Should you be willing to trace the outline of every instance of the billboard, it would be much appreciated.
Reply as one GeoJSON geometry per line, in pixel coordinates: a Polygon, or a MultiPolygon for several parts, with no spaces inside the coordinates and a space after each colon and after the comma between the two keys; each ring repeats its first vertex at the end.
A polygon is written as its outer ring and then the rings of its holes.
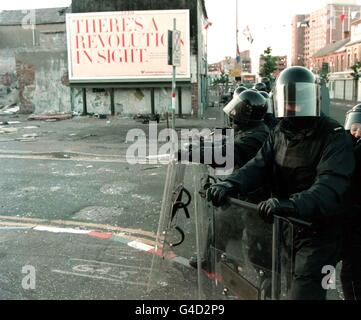
{"type": "Polygon", "coordinates": [[[173,29],[173,21],[175,17],[177,30],[180,30],[181,36],[180,42],[181,46],[181,63],[177,70],[177,80],[190,80],[190,37],[189,10],[158,10],[154,11],[133,11],[67,14],[66,19],[69,68],[69,82],[141,82],[172,81],[172,66],[168,66],[168,30],[173,29]]]}

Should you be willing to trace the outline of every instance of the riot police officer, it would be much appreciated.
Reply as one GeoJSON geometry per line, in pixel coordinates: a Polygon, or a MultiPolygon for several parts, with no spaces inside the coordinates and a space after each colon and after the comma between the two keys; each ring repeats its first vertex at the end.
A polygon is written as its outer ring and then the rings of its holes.
{"type": "Polygon", "coordinates": [[[244,86],[238,86],[235,90],[233,94],[233,98],[237,95],[241,94],[241,93],[246,90],[248,89],[244,86]]]}
{"type": "MultiPolygon", "coordinates": [[[[233,118],[233,127],[235,132],[234,143],[234,165],[235,169],[240,168],[256,155],[269,134],[269,130],[263,121],[264,116],[267,110],[266,100],[261,94],[252,90],[245,90],[239,94],[236,93],[231,102],[224,107],[224,112],[233,118]]],[[[219,216],[215,217],[217,221],[215,235],[228,235],[221,237],[222,242],[217,243],[219,250],[224,250],[227,243],[230,238],[238,237],[242,232],[243,227],[241,221],[232,213],[225,217],[219,216]]],[[[268,197],[264,195],[267,191],[265,188],[251,195],[253,196],[247,200],[256,203],[268,197]]],[[[195,256],[190,259],[190,266],[197,267],[197,259],[195,256]]],[[[208,254],[206,251],[203,267],[205,268],[208,261],[208,254]]],[[[213,235],[209,232],[208,243],[211,243],[213,235]]],[[[216,167],[218,166],[215,162],[211,166],[216,167]]],[[[216,149],[217,145],[212,147],[216,149]]],[[[208,244],[207,250],[210,248],[208,244]]],[[[219,146],[222,148],[225,146],[219,146]]]]}
{"type": "Polygon", "coordinates": [[[272,89],[272,87],[270,79],[267,77],[263,77],[260,79],[262,80],[260,81],[266,85],[266,90],[264,90],[268,93],[270,93],[272,89]]]}
{"type": "Polygon", "coordinates": [[[272,197],[260,203],[258,213],[265,222],[272,223],[275,216],[294,217],[313,222],[311,227],[295,226],[295,239],[285,238],[286,244],[293,249],[292,261],[293,269],[289,299],[326,299],[327,291],[322,285],[324,276],[322,269],[326,266],[335,266],[340,259],[342,240],[342,232],[339,219],[341,200],[349,184],[354,168],[354,160],[351,141],[340,124],[328,117],[320,116],[320,106],[319,85],[315,77],[308,69],[301,67],[289,67],[283,71],[277,79],[274,96],[276,116],[282,119],[272,132],[255,158],[221,182],[214,185],[208,189],[207,198],[216,206],[221,206],[227,202],[227,197],[236,193],[245,194],[267,183],[271,185],[272,197]]]}
{"type": "Polygon", "coordinates": [[[264,118],[264,122],[270,129],[270,130],[274,129],[277,124],[278,124],[278,120],[276,118],[274,114],[273,100],[272,100],[270,95],[265,91],[260,91],[260,95],[261,94],[266,98],[267,102],[267,107],[268,105],[267,111],[264,118]]]}
{"type": "Polygon", "coordinates": [[[349,131],[353,139],[354,151],[356,163],[356,167],[352,182],[347,194],[345,201],[346,205],[345,212],[347,216],[345,222],[342,261],[341,280],[345,299],[350,300],[361,300],[361,198],[360,194],[361,172],[361,104],[358,104],[346,113],[345,129],[349,131]]]}
{"type": "Polygon", "coordinates": [[[269,133],[268,127],[264,124],[264,117],[267,110],[267,102],[262,95],[251,90],[243,90],[240,94],[236,94],[232,100],[223,110],[227,114],[232,118],[234,131],[235,131],[234,146],[234,160],[235,168],[238,168],[242,166],[252,158],[253,158],[267,137],[269,133]]]}
{"type": "MultiPolygon", "coordinates": [[[[242,92],[237,95],[237,90],[232,100],[224,107],[223,111],[232,119],[234,132],[234,168],[238,168],[242,166],[252,158],[253,158],[262,145],[269,133],[269,129],[264,123],[263,119],[267,109],[266,101],[260,93],[247,89],[242,92]]],[[[191,154],[196,154],[201,156],[195,160],[201,163],[205,163],[204,155],[208,153],[203,150],[209,146],[202,144],[199,146],[191,146],[190,150],[178,153],[178,159],[183,160],[194,161],[195,159],[191,154]]],[[[224,154],[226,150],[225,140],[218,144],[214,143],[211,145],[212,151],[212,155],[219,154],[224,154]]],[[[215,168],[224,166],[222,164],[218,164],[215,160],[209,165],[215,168]]]]}
{"type": "Polygon", "coordinates": [[[267,91],[267,87],[266,84],[262,83],[264,82],[258,82],[260,83],[256,83],[253,87],[253,89],[257,90],[258,91],[267,91]]]}

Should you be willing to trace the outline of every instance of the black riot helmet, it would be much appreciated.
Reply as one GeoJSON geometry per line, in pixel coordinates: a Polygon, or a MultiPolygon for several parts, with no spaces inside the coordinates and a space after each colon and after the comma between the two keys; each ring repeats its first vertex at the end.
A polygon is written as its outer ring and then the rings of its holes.
{"type": "Polygon", "coordinates": [[[269,99],[270,98],[269,94],[265,91],[261,91],[259,92],[265,99],[269,99]]]}
{"type": "Polygon", "coordinates": [[[238,86],[235,90],[233,94],[233,97],[235,97],[235,96],[240,94],[244,91],[248,89],[247,88],[243,86],[238,86]]]}
{"type": "Polygon", "coordinates": [[[266,90],[264,90],[268,93],[272,90],[271,86],[271,82],[269,78],[267,77],[262,77],[261,80],[261,82],[265,84],[266,86],[266,90]]]}
{"type": "Polygon", "coordinates": [[[267,91],[267,86],[262,82],[258,82],[260,83],[256,83],[253,88],[257,90],[258,91],[267,91]]]}
{"type": "Polygon", "coordinates": [[[269,113],[274,114],[274,112],[272,100],[269,94],[265,91],[260,91],[259,93],[266,99],[267,109],[266,113],[269,113]]]}
{"type": "Polygon", "coordinates": [[[233,118],[233,122],[237,125],[250,125],[258,123],[262,121],[267,110],[266,99],[259,93],[253,90],[245,90],[239,95],[234,97],[231,102],[227,104],[223,110],[228,115],[233,118]]]}
{"type": "Polygon", "coordinates": [[[314,74],[306,68],[298,66],[294,66],[288,68],[281,72],[276,82],[273,98],[275,110],[275,116],[279,118],[310,117],[316,117],[320,116],[320,86],[314,74]]]}
{"type": "Polygon", "coordinates": [[[346,113],[345,126],[344,124],[345,130],[351,130],[352,125],[357,123],[360,124],[361,124],[361,104],[358,104],[355,106],[350,110],[346,113]]]}

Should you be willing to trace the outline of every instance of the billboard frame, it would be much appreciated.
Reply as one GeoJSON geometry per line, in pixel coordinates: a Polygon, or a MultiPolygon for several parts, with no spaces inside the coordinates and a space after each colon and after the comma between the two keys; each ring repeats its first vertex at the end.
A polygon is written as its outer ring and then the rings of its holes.
{"type": "MultiPolygon", "coordinates": [[[[126,83],[167,83],[172,81],[172,68],[167,76],[161,75],[155,75],[143,76],[139,75],[135,76],[101,76],[85,77],[73,76],[73,64],[72,57],[71,36],[70,19],[75,16],[84,16],[88,15],[93,17],[105,15],[124,13],[145,13],[152,12],[156,14],[157,12],[162,13],[166,12],[170,14],[179,13],[185,14],[186,23],[185,38],[189,43],[188,47],[185,53],[188,57],[188,62],[186,66],[187,70],[187,75],[177,75],[177,82],[191,82],[191,49],[190,26],[190,9],[177,9],[175,10],[145,10],[123,11],[92,12],[84,13],[70,13],[66,14],[66,24],[67,46],[69,79],[70,85],[77,84],[93,84],[97,83],[99,84],[104,83],[108,84],[119,83],[117,84],[126,83]]],[[[165,65],[167,65],[167,46],[165,46],[165,65]]]]}

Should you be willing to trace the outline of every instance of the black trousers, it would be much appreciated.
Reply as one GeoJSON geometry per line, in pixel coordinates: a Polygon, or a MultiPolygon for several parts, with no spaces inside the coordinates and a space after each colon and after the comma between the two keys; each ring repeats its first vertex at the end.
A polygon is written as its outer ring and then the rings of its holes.
{"type": "Polygon", "coordinates": [[[295,227],[293,239],[289,239],[287,245],[292,246],[292,260],[293,264],[290,290],[288,298],[292,300],[325,300],[327,297],[327,290],[324,286],[327,274],[322,272],[324,267],[328,266],[335,268],[341,258],[342,242],[342,231],[341,227],[326,228],[322,230],[312,230],[308,228],[301,228],[295,227]]]}
{"type": "Polygon", "coordinates": [[[360,221],[352,221],[346,224],[344,229],[343,240],[342,260],[341,279],[343,291],[346,300],[361,300],[361,220],[357,219],[360,221]]]}

